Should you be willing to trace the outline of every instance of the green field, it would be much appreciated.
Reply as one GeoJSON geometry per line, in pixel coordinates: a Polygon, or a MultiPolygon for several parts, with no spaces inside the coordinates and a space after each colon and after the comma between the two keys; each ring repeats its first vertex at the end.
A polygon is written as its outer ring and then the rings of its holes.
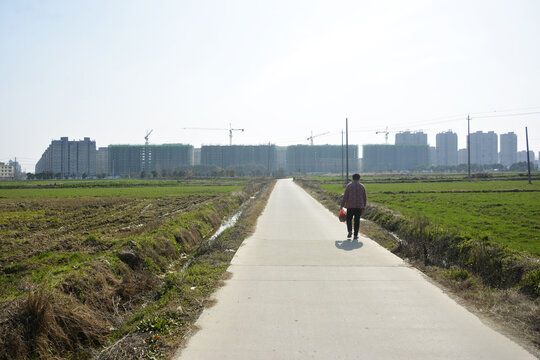
{"type": "MultiPolygon", "coordinates": [[[[518,189],[519,190],[535,190],[540,191],[540,181],[530,185],[525,181],[518,181],[514,180],[506,181],[495,180],[485,181],[476,180],[471,182],[465,181],[439,182],[407,182],[399,183],[381,182],[374,183],[364,182],[366,189],[370,194],[385,192],[422,192],[433,191],[437,192],[454,191],[487,191],[510,190],[518,189]]],[[[320,184],[322,188],[329,190],[333,192],[342,193],[344,189],[344,185],[340,184],[320,184]]]]}
{"type": "Polygon", "coordinates": [[[242,185],[177,185],[168,186],[156,185],[121,187],[114,186],[110,187],[105,187],[101,186],[91,187],[86,186],[80,187],[28,188],[0,189],[0,199],[5,198],[9,199],[22,198],[66,198],[89,197],[102,197],[106,198],[115,197],[139,197],[152,198],[174,196],[181,196],[197,194],[228,193],[242,189],[242,185]]]}
{"type": "Polygon", "coordinates": [[[86,180],[36,180],[0,181],[0,189],[5,188],[32,188],[55,187],[109,187],[113,186],[120,187],[143,186],[159,186],[182,185],[190,186],[201,185],[234,185],[247,183],[250,180],[246,178],[214,178],[210,179],[169,180],[165,179],[108,179],[86,180]]]}
{"type": "MultiPolygon", "coordinates": [[[[223,219],[237,212],[240,205],[268,186],[268,179],[229,179],[156,180],[132,179],[76,181],[46,181],[2,182],[0,188],[0,319],[0,358],[34,358],[87,359],[106,343],[133,335],[143,340],[136,346],[151,358],[164,358],[162,350],[146,341],[149,329],[159,338],[167,336],[165,325],[175,327],[170,341],[175,342],[196,318],[206,296],[218,283],[232,256],[229,248],[239,246],[241,239],[236,236],[226,240],[223,234],[210,245],[204,243],[217,230],[223,219]],[[47,340],[42,348],[36,338],[47,340]],[[192,267],[180,271],[191,260],[192,267]]],[[[124,354],[120,358],[133,358],[124,354]]]]}
{"type": "Polygon", "coordinates": [[[74,267],[98,257],[110,254],[110,250],[123,243],[125,239],[152,231],[173,220],[181,214],[187,214],[194,208],[219,199],[227,199],[234,193],[241,191],[249,182],[245,179],[217,181],[213,180],[200,180],[185,182],[172,181],[126,180],[118,180],[3,182],[0,188],[0,273],[3,273],[0,282],[0,300],[21,296],[22,282],[41,283],[44,278],[57,283],[73,271],[74,267]]]}
{"type": "MultiPolygon", "coordinates": [[[[540,182],[529,185],[526,181],[478,180],[474,181],[431,182],[365,183],[369,201],[373,202],[398,211],[406,217],[426,217],[434,223],[473,237],[487,236],[489,239],[534,256],[540,257],[540,182]],[[531,191],[510,192],[514,189],[531,191]]],[[[321,184],[321,188],[337,193],[343,193],[343,185],[335,184],[321,184]]]]}

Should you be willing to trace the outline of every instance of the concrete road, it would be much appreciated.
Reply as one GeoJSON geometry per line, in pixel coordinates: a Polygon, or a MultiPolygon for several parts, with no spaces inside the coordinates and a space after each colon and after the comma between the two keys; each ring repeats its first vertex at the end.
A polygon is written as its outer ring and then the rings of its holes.
{"type": "Polygon", "coordinates": [[[515,343],[486,326],[475,316],[459,305],[426,279],[422,274],[368,238],[360,237],[359,243],[346,242],[346,228],[337,218],[290,180],[281,180],[277,184],[257,225],[256,232],[246,240],[233,259],[229,269],[233,276],[215,295],[216,305],[204,311],[196,324],[201,328],[188,342],[186,348],[180,350],[175,359],[397,359],[513,359],[532,359],[536,358],[515,343]]]}

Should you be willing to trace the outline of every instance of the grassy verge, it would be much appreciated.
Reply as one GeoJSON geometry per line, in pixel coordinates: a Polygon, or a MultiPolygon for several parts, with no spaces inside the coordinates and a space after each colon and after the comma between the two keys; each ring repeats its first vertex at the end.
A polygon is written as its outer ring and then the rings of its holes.
{"type": "MultiPolygon", "coordinates": [[[[485,237],[464,236],[457,231],[436,223],[425,217],[411,215],[405,216],[398,212],[375,204],[369,204],[363,216],[371,221],[363,222],[361,228],[363,233],[416,266],[465,302],[476,312],[486,315],[493,320],[507,333],[513,336],[538,355],[540,355],[540,297],[540,263],[537,258],[491,241],[485,237]]],[[[337,214],[339,207],[339,195],[337,191],[325,190],[314,182],[297,179],[298,183],[329,209],[337,214]]]]}
{"type": "Polygon", "coordinates": [[[192,326],[204,309],[214,304],[209,298],[217,288],[223,285],[223,281],[227,279],[229,275],[226,270],[235,253],[245,238],[253,232],[257,220],[265,206],[274,184],[267,185],[258,192],[256,197],[248,203],[235,226],[225,231],[211,243],[205,242],[201,243],[194,252],[191,264],[184,270],[166,274],[159,290],[159,299],[131,316],[115,334],[109,345],[97,356],[97,360],[106,360],[130,358],[163,358],[170,359],[183,344],[186,339],[196,329],[192,326]]]}
{"type": "Polygon", "coordinates": [[[57,359],[85,359],[97,356],[108,359],[165,357],[174,347],[204,304],[205,298],[220,281],[220,277],[233,253],[235,242],[242,242],[234,231],[227,232],[209,246],[201,246],[221,222],[222,218],[233,213],[253,195],[261,196],[269,186],[268,182],[258,181],[247,184],[241,191],[160,198],[144,197],[135,199],[105,198],[52,199],[47,196],[37,199],[2,200],[0,269],[2,285],[0,292],[0,359],[52,358],[57,359]],[[190,257],[194,259],[185,272],[179,271],[190,257]],[[97,348],[105,344],[111,345],[100,356],[97,348]],[[138,354],[132,356],[128,352],[137,347],[138,354]]]}

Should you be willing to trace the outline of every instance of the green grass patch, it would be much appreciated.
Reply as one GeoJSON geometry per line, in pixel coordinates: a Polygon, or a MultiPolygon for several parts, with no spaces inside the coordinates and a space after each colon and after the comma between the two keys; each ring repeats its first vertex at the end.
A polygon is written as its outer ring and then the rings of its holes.
{"type": "Polygon", "coordinates": [[[0,189],[5,188],[33,188],[56,187],[70,188],[81,187],[126,187],[149,186],[174,186],[179,185],[190,186],[205,185],[203,186],[214,185],[220,186],[223,185],[246,185],[251,180],[248,178],[213,178],[211,179],[195,179],[177,180],[155,179],[103,179],[81,180],[30,180],[0,181],[0,189]]]}
{"type": "MultiPolygon", "coordinates": [[[[540,191],[540,182],[536,182],[530,185],[526,181],[518,180],[510,180],[506,181],[496,180],[486,181],[476,180],[471,182],[465,181],[437,182],[414,182],[392,183],[364,183],[368,194],[391,192],[428,192],[471,191],[495,191],[524,190],[533,190],[540,191]]],[[[320,184],[323,189],[338,193],[344,192],[344,185],[340,184],[320,184]]]]}
{"type": "MultiPolygon", "coordinates": [[[[540,257],[540,192],[497,192],[503,190],[519,189],[524,190],[540,190],[540,184],[530,185],[523,181],[463,181],[457,182],[395,183],[387,183],[365,184],[368,195],[368,202],[373,202],[398,211],[406,217],[425,217],[434,223],[448,228],[471,237],[487,236],[491,240],[519,251],[525,252],[536,257],[540,257]]],[[[339,194],[343,192],[343,186],[335,184],[320,184],[323,189],[339,194]]]]}
{"type": "Polygon", "coordinates": [[[182,196],[198,194],[222,194],[242,190],[242,185],[187,185],[163,186],[157,186],[147,185],[149,186],[127,187],[94,187],[66,188],[62,187],[58,188],[28,188],[0,189],[0,198],[7,198],[11,199],[20,198],[66,198],[95,197],[112,198],[110,197],[154,198],[176,196],[182,196]]]}

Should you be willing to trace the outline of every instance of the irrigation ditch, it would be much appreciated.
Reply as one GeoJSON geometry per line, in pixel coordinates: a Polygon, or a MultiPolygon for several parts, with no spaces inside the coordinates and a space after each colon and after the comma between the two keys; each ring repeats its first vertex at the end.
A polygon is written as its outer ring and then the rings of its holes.
{"type": "MultiPolygon", "coordinates": [[[[397,212],[378,204],[370,203],[362,215],[363,219],[360,231],[386,248],[415,266],[431,278],[448,293],[499,330],[520,343],[536,355],[540,357],[540,259],[517,252],[495,243],[484,237],[474,238],[435,224],[425,217],[406,217],[397,212]]],[[[339,210],[340,195],[323,189],[311,180],[296,178],[295,181],[333,213],[337,215],[339,210]]]]}
{"type": "MultiPolygon", "coordinates": [[[[55,286],[42,286],[29,283],[25,285],[26,296],[0,302],[0,359],[97,359],[101,360],[170,358],[193,329],[193,324],[206,306],[211,306],[210,296],[216,288],[222,285],[227,276],[225,270],[244,238],[250,234],[271,192],[274,182],[270,180],[260,180],[249,184],[240,191],[206,200],[168,217],[166,221],[148,228],[130,229],[129,236],[121,238],[112,246],[73,268],[69,276],[55,286]]],[[[90,235],[84,242],[88,247],[94,243],[102,247],[102,240],[90,235]]],[[[151,207],[144,206],[143,213],[151,207]]],[[[1,267],[0,271],[6,271],[7,267],[1,267]]]]}

